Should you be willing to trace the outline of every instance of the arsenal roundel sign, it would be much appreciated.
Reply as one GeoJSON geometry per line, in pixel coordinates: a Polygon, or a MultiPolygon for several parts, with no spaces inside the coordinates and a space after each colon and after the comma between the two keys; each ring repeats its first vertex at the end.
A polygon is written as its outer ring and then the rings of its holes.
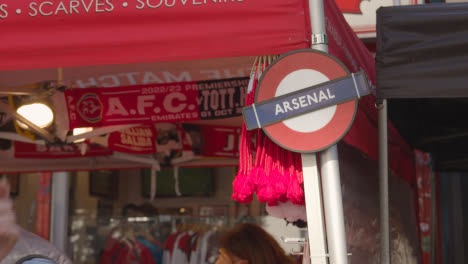
{"type": "Polygon", "coordinates": [[[352,125],[357,109],[357,102],[360,97],[369,94],[368,82],[364,72],[350,74],[344,65],[335,58],[326,53],[309,49],[292,51],[284,55],[268,67],[262,76],[256,91],[255,103],[242,109],[247,129],[262,128],[270,138],[284,148],[293,151],[303,153],[317,152],[332,146],[342,139],[352,125]]]}

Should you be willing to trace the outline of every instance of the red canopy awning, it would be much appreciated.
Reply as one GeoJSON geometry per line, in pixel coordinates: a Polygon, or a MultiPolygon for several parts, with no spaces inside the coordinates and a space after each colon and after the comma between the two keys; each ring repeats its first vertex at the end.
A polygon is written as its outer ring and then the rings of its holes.
{"type": "MultiPolygon", "coordinates": [[[[66,0],[57,1],[31,0],[5,0],[0,3],[0,24],[2,40],[0,44],[0,89],[9,88],[58,78],[56,67],[63,67],[63,79],[67,85],[76,87],[105,86],[120,86],[167,82],[205,80],[248,76],[253,60],[252,56],[278,54],[297,49],[310,47],[310,30],[307,0],[66,0]]],[[[365,71],[373,85],[375,85],[375,67],[373,57],[351,29],[333,0],[324,0],[326,27],[329,38],[329,52],[345,64],[351,72],[365,71]]],[[[368,97],[361,99],[355,123],[343,141],[359,149],[373,159],[377,159],[377,112],[374,106],[375,98],[368,97]]],[[[390,127],[391,144],[397,146],[390,156],[392,168],[409,179],[412,174],[410,151],[394,128],[390,127]]]]}
{"type": "Polygon", "coordinates": [[[309,29],[306,8],[307,0],[113,0],[63,0],[59,1],[25,0],[7,0],[0,3],[0,24],[1,32],[0,53],[0,71],[11,70],[117,64],[185,60],[270,54],[279,54],[296,49],[308,47],[309,29]]]}

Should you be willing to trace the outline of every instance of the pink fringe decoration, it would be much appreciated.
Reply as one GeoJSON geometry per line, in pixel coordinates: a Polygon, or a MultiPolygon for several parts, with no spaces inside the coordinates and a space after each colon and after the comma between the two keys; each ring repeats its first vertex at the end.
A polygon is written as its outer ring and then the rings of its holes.
{"type": "MultiPolygon", "coordinates": [[[[233,193],[231,198],[241,203],[250,203],[253,198],[253,193],[255,192],[256,186],[252,185],[251,176],[253,153],[253,147],[250,139],[251,139],[252,132],[247,131],[245,124],[243,122],[241,133],[241,139],[239,145],[239,170],[237,174],[233,183],[233,193]]],[[[256,76],[256,71],[251,77],[252,84],[253,90],[247,94],[246,101],[245,105],[251,105],[254,101],[255,90],[257,85],[256,76]]]]}
{"type": "MultiPolygon", "coordinates": [[[[257,194],[258,201],[262,203],[266,202],[270,206],[276,206],[280,202],[284,203],[290,200],[293,204],[300,205],[305,204],[303,188],[301,186],[303,183],[301,158],[300,154],[291,152],[280,147],[266,136],[261,129],[254,132],[250,132],[246,130],[245,124],[243,123],[239,148],[239,171],[233,183],[233,192],[232,199],[242,203],[250,203],[253,199],[253,193],[257,194]],[[253,161],[254,146],[252,140],[255,136],[256,145],[255,150],[255,160],[253,161]]],[[[263,58],[260,62],[255,65],[255,70],[251,76],[252,80],[252,91],[247,94],[246,105],[251,105],[254,101],[254,97],[258,82],[259,77],[268,65],[266,58],[263,58]]]]}
{"type": "Polygon", "coordinates": [[[273,157],[272,159],[273,151],[273,147],[272,149],[273,144],[267,144],[270,140],[267,136],[264,139],[264,147],[263,156],[261,160],[263,167],[265,173],[259,174],[258,178],[257,195],[259,202],[263,203],[264,202],[271,202],[273,201],[272,197],[275,191],[273,177],[272,178],[273,170],[273,157]]]}
{"type": "Polygon", "coordinates": [[[253,198],[253,193],[254,191],[246,175],[249,170],[249,166],[250,164],[249,160],[250,156],[248,152],[248,142],[245,142],[249,139],[248,132],[245,127],[245,124],[243,124],[241,135],[241,139],[239,153],[240,151],[239,164],[239,171],[233,183],[233,194],[231,198],[241,203],[250,203],[253,198]]]}

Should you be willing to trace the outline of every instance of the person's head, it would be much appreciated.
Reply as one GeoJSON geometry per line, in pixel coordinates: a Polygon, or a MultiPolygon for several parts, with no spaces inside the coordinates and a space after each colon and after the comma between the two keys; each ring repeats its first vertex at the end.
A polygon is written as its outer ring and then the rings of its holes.
{"type": "Polygon", "coordinates": [[[128,204],[122,208],[122,212],[121,213],[122,217],[133,217],[140,216],[141,214],[140,208],[134,204],[128,204]]]}
{"type": "Polygon", "coordinates": [[[149,203],[145,203],[139,206],[140,211],[145,215],[143,216],[151,217],[151,218],[159,216],[158,209],[151,204],[149,203]]]}
{"type": "Polygon", "coordinates": [[[272,236],[270,235],[260,227],[254,224],[245,223],[239,225],[228,231],[222,236],[220,243],[220,256],[216,264],[232,263],[233,264],[294,264],[293,260],[286,255],[284,251],[272,236]]]}

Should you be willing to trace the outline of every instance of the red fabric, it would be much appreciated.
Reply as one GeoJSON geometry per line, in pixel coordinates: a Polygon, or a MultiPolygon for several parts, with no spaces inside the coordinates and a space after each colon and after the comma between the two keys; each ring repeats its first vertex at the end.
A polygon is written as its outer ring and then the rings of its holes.
{"type": "Polygon", "coordinates": [[[112,264],[134,264],[132,263],[139,264],[156,264],[155,260],[152,257],[150,250],[140,243],[136,241],[132,243],[132,247],[131,248],[127,246],[127,245],[120,250],[119,254],[116,259],[112,264]]]}
{"type": "Polygon", "coordinates": [[[224,57],[277,54],[308,46],[307,22],[305,18],[305,0],[225,0],[211,1],[195,0],[141,0],[115,1],[105,0],[95,1],[91,0],[73,1],[69,0],[45,2],[22,0],[0,2],[0,21],[2,29],[2,40],[0,44],[1,70],[13,70],[132,63],[224,57]],[[43,15],[37,11],[41,5],[43,15]],[[76,9],[70,7],[78,3],[76,9]],[[123,7],[125,1],[129,6],[123,7]]]}
{"type": "Polygon", "coordinates": [[[156,152],[156,131],[153,125],[144,125],[126,129],[119,131],[113,132],[109,134],[108,143],[108,148],[112,150],[126,153],[137,154],[151,154],[156,152]]]}
{"type": "Polygon", "coordinates": [[[188,256],[190,252],[190,241],[191,235],[190,237],[189,233],[187,233],[179,239],[178,247],[188,256]]]}
{"type": "Polygon", "coordinates": [[[376,42],[366,42],[365,45],[370,52],[374,54],[376,53],[376,42]]]}
{"type": "Polygon", "coordinates": [[[183,122],[199,120],[207,120],[240,116],[242,109],[243,101],[249,80],[248,78],[231,78],[227,79],[192,82],[184,82],[140,85],[106,88],[70,89],[65,91],[64,101],[56,102],[67,106],[69,123],[69,129],[80,127],[96,127],[126,124],[151,124],[161,122],[183,122]]]}
{"type": "Polygon", "coordinates": [[[151,124],[157,122],[174,122],[200,120],[200,115],[197,100],[199,97],[198,89],[193,89],[194,82],[185,82],[173,84],[160,84],[107,88],[70,89],[65,91],[65,95],[68,112],[69,124],[70,129],[81,127],[97,127],[128,124],[151,124]]]}
{"type": "Polygon", "coordinates": [[[122,248],[123,250],[123,245],[116,240],[111,237],[109,237],[106,242],[102,255],[101,254],[100,264],[112,264],[115,259],[119,253],[122,248]]]}
{"type": "Polygon", "coordinates": [[[174,233],[170,235],[166,238],[166,239],[164,247],[165,250],[169,250],[171,256],[172,256],[175,245],[175,243],[179,234],[180,233],[174,233]]]}
{"type": "Polygon", "coordinates": [[[200,126],[201,132],[203,136],[204,142],[200,154],[203,156],[228,157],[236,158],[239,157],[239,148],[240,130],[239,128],[216,126],[200,126]]]}
{"type": "Polygon", "coordinates": [[[335,1],[337,5],[343,13],[354,13],[359,14],[361,13],[360,6],[362,0],[335,0],[335,1]]]}
{"type": "MultiPolygon", "coordinates": [[[[352,72],[365,71],[374,92],[376,83],[375,64],[373,56],[362,42],[352,30],[333,0],[324,0],[324,8],[326,20],[326,30],[329,37],[329,53],[338,59],[352,72]]],[[[370,95],[360,99],[359,104],[358,111],[353,125],[343,140],[348,144],[355,147],[374,160],[378,160],[378,114],[375,96],[370,95]]],[[[415,189],[414,162],[412,151],[391,123],[389,123],[388,136],[389,134],[389,160],[390,168],[396,173],[403,178],[415,189]]]]}
{"type": "Polygon", "coordinates": [[[149,249],[142,244],[136,241],[132,243],[131,247],[125,243],[120,242],[110,237],[109,237],[107,241],[102,255],[100,260],[100,264],[130,264],[134,263],[145,264],[157,264],[153,258],[149,249]]]}
{"type": "Polygon", "coordinates": [[[82,155],[77,145],[65,145],[61,146],[57,145],[50,145],[50,146],[14,141],[15,158],[35,158],[46,159],[67,158],[88,157],[107,156],[112,155],[112,151],[106,148],[96,145],[90,145],[86,153],[82,155]]]}

